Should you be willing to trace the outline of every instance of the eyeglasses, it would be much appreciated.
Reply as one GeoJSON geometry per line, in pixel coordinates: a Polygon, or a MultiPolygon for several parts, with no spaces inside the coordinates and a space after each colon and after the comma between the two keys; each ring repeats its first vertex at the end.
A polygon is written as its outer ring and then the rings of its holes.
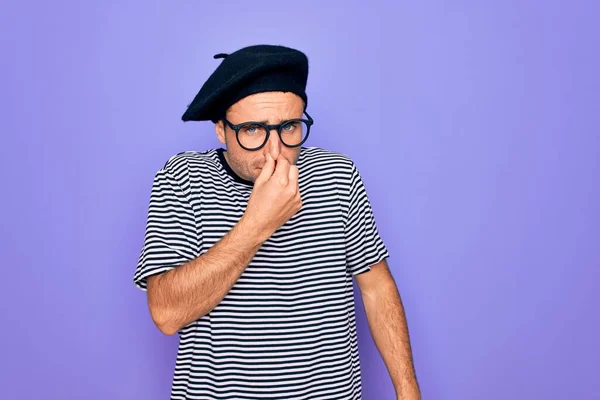
{"type": "Polygon", "coordinates": [[[250,121],[234,125],[224,117],[223,120],[231,129],[235,131],[238,144],[244,149],[250,151],[256,151],[261,149],[267,142],[269,138],[271,130],[276,130],[282,143],[286,146],[292,148],[301,146],[309,137],[310,129],[314,122],[308,113],[304,112],[308,119],[293,119],[284,121],[276,125],[271,125],[261,122],[250,121]]]}

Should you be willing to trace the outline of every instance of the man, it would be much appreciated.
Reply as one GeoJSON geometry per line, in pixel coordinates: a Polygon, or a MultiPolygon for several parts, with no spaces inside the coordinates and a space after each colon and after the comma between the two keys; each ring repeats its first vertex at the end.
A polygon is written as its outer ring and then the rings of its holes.
{"type": "Polygon", "coordinates": [[[399,399],[420,399],[405,319],[398,291],[385,261],[389,254],[379,235],[365,188],[355,164],[346,156],[314,147],[303,147],[314,121],[307,112],[307,94],[308,60],[302,52],[282,46],[259,45],[214,57],[224,59],[201,89],[181,118],[185,121],[213,121],[218,139],[226,148],[184,152],[171,157],[156,174],[151,193],[145,239],[134,278],[135,285],[147,292],[150,313],[157,327],[168,336],[179,332],[180,340],[171,395],[171,399],[361,399],[361,383],[353,295],[353,276],[359,285],[372,334],[390,374],[399,399]]]}

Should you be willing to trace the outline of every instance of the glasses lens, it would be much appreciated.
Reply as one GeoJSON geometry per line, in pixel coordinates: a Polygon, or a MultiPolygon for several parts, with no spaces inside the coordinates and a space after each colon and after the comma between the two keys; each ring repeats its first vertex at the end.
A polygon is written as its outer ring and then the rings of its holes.
{"type": "Polygon", "coordinates": [[[281,138],[283,143],[289,146],[296,146],[302,143],[306,138],[309,132],[309,128],[305,122],[301,121],[291,121],[281,126],[281,138]]]}
{"type": "Polygon", "coordinates": [[[239,129],[238,138],[242,146],[248,149],[253,149],[258,148],[264,144],[266,137],[266,130],[264,126],[252,124],[248,124],[243,126],[239,129]]]}

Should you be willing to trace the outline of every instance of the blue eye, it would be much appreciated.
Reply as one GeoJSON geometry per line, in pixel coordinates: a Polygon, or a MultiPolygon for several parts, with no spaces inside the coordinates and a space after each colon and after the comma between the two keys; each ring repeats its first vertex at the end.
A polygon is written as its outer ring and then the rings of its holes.
{"type": "Polygon", "coordinates": [[[282,129],[284,131],[290,132],[293,131],[297,127],[297,123],[293,122],[292,123],[288,123],[283,126],[282,129]]]}
{"type": "Polygon", "coordinates": [[[250,126],[246,126],[243,128],[243,132],[249,134],[255,134],[259,132],[260,126],[256,125],[248,125],[250,126]]]}

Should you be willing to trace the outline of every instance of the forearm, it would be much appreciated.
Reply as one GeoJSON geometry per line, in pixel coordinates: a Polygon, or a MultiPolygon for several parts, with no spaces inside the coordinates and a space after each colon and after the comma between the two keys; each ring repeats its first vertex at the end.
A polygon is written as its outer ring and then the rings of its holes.
{"type": "Polygon", "coordinates": [[[377,294],[371,295],[363,295],[363,300],[372,336],[386,366],[399,399],[416,400],[421,400],[420,392],[413,363],[409,334],[403,306],[396,285],[392,282],[378,289],[377,294]]]}
{"type": "Polygon", "coordinates": [[[162,274],[148,278],[148,303],[153,320],[162,332],[166,334],[175,334],[182,327],[205,315],[218,305],[239,278],[262,244],[263,240],[257,237],[255,228],[250,222],[243,218],[225,236],[204,254],[184,265],[162,274]]]}

